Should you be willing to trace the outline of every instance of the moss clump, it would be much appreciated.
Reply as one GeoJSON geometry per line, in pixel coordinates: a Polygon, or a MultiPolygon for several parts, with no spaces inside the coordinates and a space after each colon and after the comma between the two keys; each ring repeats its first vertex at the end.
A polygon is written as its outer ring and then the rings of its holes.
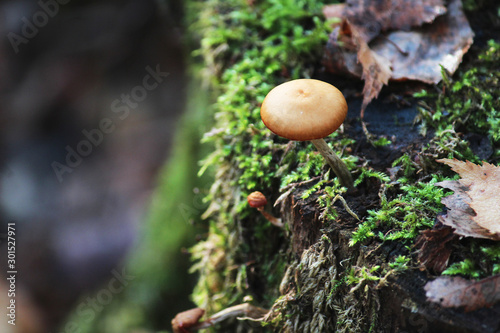
{"type": "Polygon", "coordinates": [[[433,227],[435,215],[442,210],[441,200],[444,196],[444,190],[434,185],[437,182],[443,179],[442,175],[431,176],[429,182],[419,182],[415,184],[403,177],[399,178],[398,182],[386,183],[382,183],[383,189],[380,195],[381,196],[380,207],[375,210],[369,210],[368,215],[353,234],[351,245],[364,241],[371,237],[376,237],[381,241],[410,241],[414,240],[421,230],[433,227]]]}
{"type": "MultiPolygon", "coordinates": [[[[488,136],[492,144],[498,145],[500,138],[500,68],[498,68],[498,59],[500,59],[500,44],[489,39],[486,51],[480,54],[477,59],[468,64],[468,69],[459,71],[456,76],[450,77],[443,69],[443,81],[441,85],[442,93],[438,94],[423,93],[419,95],[431,104],[424,106],[421,111],[425,125],[434,128],[438,134],[448,131],[483,134],[488,136]]],[[[498,149],[493,156],[498,157],[498,149]]]]}

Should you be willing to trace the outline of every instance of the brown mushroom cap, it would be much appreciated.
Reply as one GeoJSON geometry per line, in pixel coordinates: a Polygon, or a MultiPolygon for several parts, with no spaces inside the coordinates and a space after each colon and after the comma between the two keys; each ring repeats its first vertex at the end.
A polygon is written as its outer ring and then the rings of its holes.
{"type": "Polygon", "coordinates": [[[261,192],[257,191],[250,193],[247,197],[247,201],[251,208],[257,208],[265,206],[267,204],[267,200],[265,196],[261,192]]]}
{"type": "Polygon", "coordinates": [[[261,111],[261,118],[265,125],[274,133],[287,139],[300,141],[321,139],[327,136],[339,128],[346,116],[348,107],[345,99],[341,92],[334,86],[322,81],[311,79],[297,79],[279,85],[272,89],[265,98],[262,104],[261,111]]]}

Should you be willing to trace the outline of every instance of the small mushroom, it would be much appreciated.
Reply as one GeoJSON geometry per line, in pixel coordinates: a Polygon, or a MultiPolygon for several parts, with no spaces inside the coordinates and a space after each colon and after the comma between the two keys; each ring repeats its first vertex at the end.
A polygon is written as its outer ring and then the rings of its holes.
{"type": "Polygon", "coordinates": [[[198,325],[206,310],[199,308],[194,308],[192,309],[178,313],[175,317],[171,322],[172,328],[174,333],[189,333],[194,326],[198,325]]]}
{"type": "Polygon", "coordinates": [[[232,318],[237,318],[241,320],[263,321],[265,316],[269,314],[269,310],[252,305],[248,303],[236,305],[222,310],[203,321],[200,319],[205,315],[205,310],[201,308],[195,308],[178,313],[171,322],[173,333],[188,333],[208,328],[232,318]]]}
{"type": "Polygon", "coordinates": [[[337,176],[341,184],[351,190],[353,189],[353,182],[351,174],[344,162],[338,157],[323,139],[338,129],[346,117],[348,108],[345,98],[339,90],[332,85],[322,81],[311,79],[297,79],[278,85],[270,91],[263,101],[261,109],[261,118],[264,123],[273,133],[290,140],[304,141],[310,140],[325,159],[337,176]]]}
{"type": "Polygon", "coordinates": [[[250,193],[247,197],[247,201],[250,207],[255,208],[259,211],[261,212],[261,213],[269,222],[278,227],[283,227],[283,224],[280,218],[277,218],[272,215],[264,210],[265,205],[267,204],[267,200],[265,196],[261,192],[257,191],[250,193]]]}

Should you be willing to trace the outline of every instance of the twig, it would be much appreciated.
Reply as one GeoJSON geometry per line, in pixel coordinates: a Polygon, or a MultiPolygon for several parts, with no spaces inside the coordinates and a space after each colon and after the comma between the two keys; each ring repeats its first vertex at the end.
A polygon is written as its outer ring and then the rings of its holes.
{"type": "Polygon", "coordinates": [[[227,308],[213,315],[205,321],[194,325],[189,328],[190,332],[191,331],[199,330],[208,328],[228,319],[232,318],[236,318],[240,320],[247,320],[260,321],[268,314],[269,310],[254,306],[248,303],[243,303],[245,304],[241,304],[227,308]]]}

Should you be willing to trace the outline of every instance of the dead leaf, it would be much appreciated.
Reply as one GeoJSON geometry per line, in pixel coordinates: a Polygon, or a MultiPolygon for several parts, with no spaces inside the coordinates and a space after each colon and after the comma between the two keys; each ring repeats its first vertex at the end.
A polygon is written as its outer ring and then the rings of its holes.
{"type": "Polygon", "coordinates": [[[435,227],[430,230],[423,230],[416,241],[415,246],[417,250],[417,259],[422,266],[429,271],[439,274],[443,272],[446,268],[452,251],[451,242],[459,237],[453,233],[453,229],[447,226],[440,225],[439,227],[435,227]]]}
{"type": "Polygon", "coordinates": [[[438,221],[455,229],[455,233],[460,236],[469,237],[491,239],[497,239],[486,230],[475,223],[472,218],[475,214],[474,210],[469,206],[470,199],[466,192],[467,187],[462,187],[457,181],[444,181],[435,184],[435,185],[452,190],[456,193],[452,195],[444,198],[440,201],[448,208],[447,214],[437,216],[438,221]]]}
{"type": "Polygon", "coordinates": [[[362,66],[363,70],[362,78],[365,82],[363,90],[363,99],[361,109],[361,118],[363,118],[365,110],[370,101],[377,97],[384,85],[387,85],[392,73],[390,62],[385,58],[379,55],[369,48],[367,43],[363,40],[356,30],[352,28],[354,40],[358,46],[357,58],[362,66]]]}
{"type": "Polygon", "coordinates": [[[442,80],[441,65],[452,75],[462,61],[463,56],[468,50],[472,44],[474,35],[462,10],[461,0],[449,1],[447,14],[439,17],[431,24],[416,28],[411,31],[394,31],[374,40],[371,47],[378,55],[388,59],[392,67],[392,80],[416,80],[431,84],[436,84],[442,80]]]}
{"type": "Polygon", "coordinates": [[[473,219],[477,224],[487,229],[493,233],[500,233],[500,197],[498,191],[500,187],[500,167],[495,166],[486,162],[481,166],[468,162],[462,162],[455,159],[453,160],[439,160],[449,166],[461,176],[459,183],[469,188],[467,193],[472,200],[470,204],[471,208],[478,214],[473,219]]]}
{"type": "Polygon", "coordinates": [[[375,53],[364,40],[358,31],[356,27],[350,24],[349,20],[344,20],[341,26],[334,29],[330,37],[330,41],[326,49],[327,60],[326,65],[327,69],[334,72],[361,77],[365,82],[363,90],[363,100],[361,110],[361,117],[363,117],[365,108],[371,100],[377,97],[383,86],[387,84],[390,78],[392,73],[389,61],[375,53]],[[337,59],[334,61],[330,60],[337,59]]]}
{"type": "Polygon", "coordinates": [[[322,10],[323,15],[327,18],[338,18],[340,19],[344,17],[344,9],[346,4],[344,3],[340,3],[342,4],[335,4],[325,5],[322,10]]]}
{"type": "Polygon", "coordinates": [[[327,71],[333,73],[361,78],[362,74],[362,66],[358,63],[357,52],[357,47],[352,38],[350,30],[348,32],[341,29],[344,25],[334,28],[325,47],[323,63],[327,71]]]}
{"type": "Polygon", "coordinates": [[[390,80],[416,80],[435,85],[441,80],[441,65],[451,73],[455,71],[473,42],[473,33],[463,12],[460,0],[449,0],[447,11],[440,0],[421,0],[417,1],[403,0],[384,0],[375,2],[366,0],[349,0],[347,6],[337,5],[325,6],[323,12],[327,18],[342,16],[343,21],[340,27],[336,27],[330,35],[325,50],[323,62],[327,71],[337,74],[346,74],[364,79],[362,114],[370,101],[378,96],[381,89],[390,80]],[[412,26],[412,31],[390,30],[395,29],[406,30],[412,26]]]}
{"type": "Polygon", "coordinates": [[[420,26],[425,23],[430,23],[437,17],[447,12],[442,0],[380,0],[376,1],[370,0],[347,0],[344,10],[344,17],[348,18],[351,23],[356,26],[362,38],[368,43],[382,32],[389,30],[408,30],[412,27],[420,26]]]}
{"type": "Polygon", "coordinates": [[[446,164],[451,167],[453,171],[457,172],[462,178],[457,181],[443,181],[435,185],[453,190],[454,194],[442,199],[442,203],[446,205],[449,210],[446,215],[437,216],[439,221],[455,229],[455,233],[462,236],[500,240],[500,197],[497,192],[500,187],[500,168],[485,162],[480,166],[468,161],[464,162],[453,159],[441,159],[436,161],[446,164]]]}
{"type": "Polygon", "coordinates": [[[465,311],[473,311],[482,308],[491,306],[500,300],[500,274],[477,281],[472,281],[459,277],[440,277],[427,283],[424,288],[426,292],[427,300],[439,304],[444,307],[465,307],[465,311]]]}

